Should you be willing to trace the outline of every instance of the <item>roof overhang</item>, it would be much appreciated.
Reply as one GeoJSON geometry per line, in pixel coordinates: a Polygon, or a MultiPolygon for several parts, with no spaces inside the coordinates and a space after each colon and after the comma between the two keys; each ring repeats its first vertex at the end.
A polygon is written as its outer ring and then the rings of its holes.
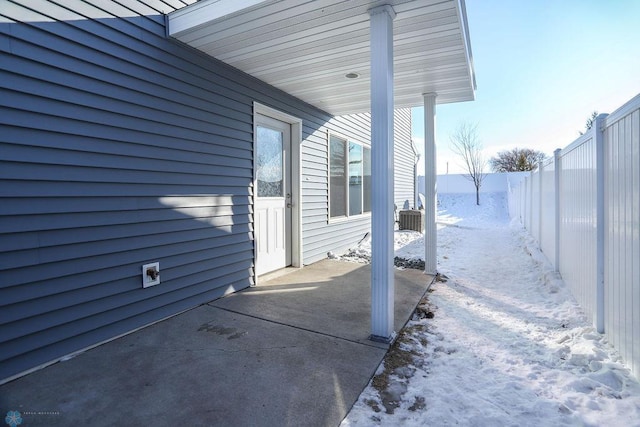
{"type": "Polygon", "coordinates": [[[476,87],[464,0],[398,0],[376,1],[354,0],[203,0],[168,14],[168,34],[175,38],[333,115],[370,111],[370,17],[368,10],[384,4],[392,6],[397,15],[394,21],[394,95],[396,108],[423,105],[423,93],[437,93],[437,103],[441,104],[473,100],[476,87]]]}

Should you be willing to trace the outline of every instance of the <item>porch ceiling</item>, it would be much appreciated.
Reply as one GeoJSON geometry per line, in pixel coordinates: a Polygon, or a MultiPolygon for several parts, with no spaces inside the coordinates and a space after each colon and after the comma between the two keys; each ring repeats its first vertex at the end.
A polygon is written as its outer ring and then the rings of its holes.
{"type": "Polygon", "coordinates": [[[203,0],[169,14],[168,19],[169,35],[255,77],[334,115],[370,111],[370,70],[369,9],[384,4],[390,4],[397,14],[394,24],[394,80],[396,108],[423,105],[422,93],[436,92],[439,104],[474,100],[475,79],[465,11],[464,0],[395,0],[377,1],[355,0],[203,0]],[[357,79],[346,78],[347,73],[359,74],[357,79]]]}

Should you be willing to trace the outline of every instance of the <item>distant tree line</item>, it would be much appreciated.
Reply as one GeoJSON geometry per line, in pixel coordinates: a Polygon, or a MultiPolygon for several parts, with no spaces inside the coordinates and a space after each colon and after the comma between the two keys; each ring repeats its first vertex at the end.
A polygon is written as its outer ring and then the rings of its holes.
{"type": "Polygon", "coordinates": [[[490,159],[489,163],[493,171],[498,173],[505,172],[532,171],[536,170],[539,163],[547,157],[543,152],[528,148],[515,148],[513,149],[499,152],[496,156],[490,159]]]}

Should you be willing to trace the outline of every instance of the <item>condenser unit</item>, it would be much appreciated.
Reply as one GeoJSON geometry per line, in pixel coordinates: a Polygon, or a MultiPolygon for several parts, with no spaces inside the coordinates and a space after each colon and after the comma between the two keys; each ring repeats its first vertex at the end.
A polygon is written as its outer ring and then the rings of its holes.
{"type": "Polygon", "coordinates": [[[413,230],[422,233],[424,228],[424,214],[422,210],[403,210],[399,212],[399,230],[413,230]]]}

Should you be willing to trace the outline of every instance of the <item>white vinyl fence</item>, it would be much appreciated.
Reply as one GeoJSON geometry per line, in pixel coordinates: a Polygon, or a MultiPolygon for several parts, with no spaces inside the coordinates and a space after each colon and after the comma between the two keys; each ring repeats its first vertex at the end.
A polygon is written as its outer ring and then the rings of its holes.
{"type": "Polygon", "coordinates": [[[553,158],[543,163],[520,184],[509,189],[509,208],[511,217],[519,220],[538,242],[542,251],[560,274],[599,332],[606,333],[609,340],[619,351],[636,376],[640,378],[640,94],[612,114],[600,114],[590,130],[564,149],[555,151],[553,158]]]}

